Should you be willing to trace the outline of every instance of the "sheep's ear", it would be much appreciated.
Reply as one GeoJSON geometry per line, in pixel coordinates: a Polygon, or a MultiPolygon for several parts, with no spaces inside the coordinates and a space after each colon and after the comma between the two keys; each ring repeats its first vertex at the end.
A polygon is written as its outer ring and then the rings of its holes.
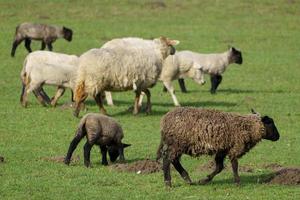
{"type": "Polygon", "coordinates": [[[163,42],[167,44],[167,45],[171,45],[174,46],[179,44],[181,42],[177,40],[172,40],[163,36],[160,37],[161,42],[163,42]]]}
{"type": "Polygon", "coordinates": [[[122,143],[124,149],[125,148],[131,146],[131,144],[128,144],[122,143]]]}

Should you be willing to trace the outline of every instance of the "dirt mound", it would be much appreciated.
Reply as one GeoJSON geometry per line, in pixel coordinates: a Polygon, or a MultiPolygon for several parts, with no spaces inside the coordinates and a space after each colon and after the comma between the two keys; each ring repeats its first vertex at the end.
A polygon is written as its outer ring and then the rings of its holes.
{"type": "Polygon", "coordinates": [[[299,185],[300,183],[300,168],[283,168],[273,174],[272,176],[268,178],[264,181],[265,183],[274,184],[292,185],[299,185]]]}
{"type": "MultiPolygon", "coordinates": [[[[65,156],[55,156],[53,157],[46,157],[42,158],[42,160],[49,161],[53,162],[62,163],[64,162],[65,156]]],[[[71,161],[72,162],[79,162],[80,158],[79,155],[75,155],[77,156],[72,156],[71,161]]]]}
{"type": "Polygon", "coordinates": [[[111,168],[118,171],[125,172],[133,172],[139,174],[148,174],[158,172],[162,169],[162,167],[160,163],[156,161],[147,159],[146,160],[142,160],[130,163],[125,163],[112,165],[111,168]]]}
{"type": "Polygon", "coordinates": [[[4,162],[4,157],[0,156],[0,163],[4,162]]]}
{"type": "Polygon", "coordinates": [[[277,171],[278,170],[282,169],[284,167],[276,163],[272,163],[270,164],[263,165],[264,168],[277,171]]]}

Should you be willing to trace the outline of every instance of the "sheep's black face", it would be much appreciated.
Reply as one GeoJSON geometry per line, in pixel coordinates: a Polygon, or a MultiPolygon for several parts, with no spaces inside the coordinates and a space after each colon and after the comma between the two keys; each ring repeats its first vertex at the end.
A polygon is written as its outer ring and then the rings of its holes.
{"type": "Polygon", "coordinates": [[[117,146],[113,145],[114,146],[109,146],[108,148],[108,152],[111,162],[115,162],[119,155],[119,151],[117,146]]]}
{"type": "Polygon", "coordinates": [[[241,51],[236,50],[233,46],[232,49],[231,53],[232,52],[231,54],[231,58],[233,62],[238,64],[242,64],[243,60],[242,57],[242,55],[241,51]]]}
{"type": "MultiPolygon", "coordinates": [[[[119,155],[120,150],[119,152],[119,147],[116,145],[111,145],[113,146],[108,146],[108,152],[111,162],[115,162],[119,156],[120,154],[119,155]]],[[[124,148],[123,149],[131,145],[129,144],[123,144],[122,142],[122,147],[120,148],[124,148]]]]}
{"type": "Polygon", "coordinates": [[[68,41],[72,41],[72,39],[73,31],[71,29],[64,27],[63,28],[63,33],[64,37],[63,35],[64,39],[66,39],[68,41]]]}
{"type": "Polygon", "coordinates": [[[176,51],[176,50],[172,45],[168,47],[170,47],[170,55],[174,55],[176,51]]]}
{"type": "Polygon", "coordinates": [[[273,141],[277,141],[280,137],[279,133],[272,118],[268,117],[269,116],[265,116],[263,117],[262,117],[261,121],[262,121],[264,125],[266,130],[266,135],[262,138],[265,139],[273,141]]]}

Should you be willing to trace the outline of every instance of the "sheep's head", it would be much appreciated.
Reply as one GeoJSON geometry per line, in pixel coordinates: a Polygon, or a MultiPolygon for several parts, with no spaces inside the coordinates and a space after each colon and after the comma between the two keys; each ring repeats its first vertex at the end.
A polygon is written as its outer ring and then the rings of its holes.
{"type": "Polygon", "coordinates": [[[242,64],[243,60],[242,58],[242,54],[241,51],[236,50],[234,47],[231,47],[230,50],[230,54],[229,59],[231,63],[233,63],[242,64]]]}
{"type": "Polygon", "coordinates": [[[174,46],[179,44],[179,41],[177,40],[172,40],[168,38],[162,36],[161,38],[160,36],[161,51],[163,56],[163,60],[164,59],[170,55],[174,55],[176,51],[174,46]]]}
{"type": "MultiPolygon", "coordinates": [[[[110,145],[112,146],[108,146],[108,152],[111,162],[117,161],[115,160],[118,158],[119,154],[119,147],[116,145],[110,145]]],[[[122,147],[123,149],[127,147],[131,146],[131,144],[126,144],[122,143],[122,147]]]]}
{"type": "Polygon", "coordinates": [[[63,35],[64,39],[66,39],[68,41],[72,41],[72,39],[73,31],[71,29],[64,27],[63,28],[63,35]]]}
{"type": "Polygon", "coordinates": [[[265,139],[273,141],[277,141],[280,137],[279,133],[272,118],[268,117],[269,116],[265,116],[261,118],[262,123],[263,122],[265,129],[266,133],[263,137],[263,139],[265,139]]]}

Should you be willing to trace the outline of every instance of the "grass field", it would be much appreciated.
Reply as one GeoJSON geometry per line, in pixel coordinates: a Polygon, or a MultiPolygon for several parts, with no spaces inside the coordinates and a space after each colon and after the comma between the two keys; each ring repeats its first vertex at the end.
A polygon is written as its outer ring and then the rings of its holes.
{"type": "MultiPolygon", "coordinates": [[[[89,199],[93,198],[104,199],[300,199],[300,186],[289,186],[262,184],[258,182],[272,172],[262,167],[266,164],[275,163],[285,166],[300,166],[300,25],[300,3],[296,0],[258,0],[248,1],[230,0],[226,1],[214,0],[165,1],[166,8],[155,1],[148,0],[98,1],[94,0],[88,1],[70,0],[66,1],[0,0],[0,95],[0,155],[5,157],[5,162],[0,164],[0,199],[89,199]],[[279,142],[263,141],[239,161],[240,165],[250,166],[255,169],[253,173],[240,172],[242,185],[238,187],[234,185],[231,171],[225,171],[215,177],[212,183],[204,186],[190,186],[185,184],[177,172],[172,169],[173,187],[169,192],[164,187],[162,173],[144,175],[117,172],[99,164],[100,156],[98,148],[94,147],[91,154],[92,168],[88,169],[83,166],[83,141],[77,148],[74,155],[80,155],[80,162],[70,166],[45,160],[44,158],[64,155],[72,138],[79,119],[73,117],[71,109],[63,110],[58,107],[71,99],[67,91],[57,108],[41,107],[31,94],[28,109],[22,108],[19,102],[21,87],[19,75],[23,61],[27,53],[23,44],[18,47],[15,59],[9,56],[16,25],[26,21],[63,25],[73,29],[74,37],[71,44],[62,39],[54,43],[54,51],[78,55],[92,48],[99,47],[107,40],[118,37],[131,36],[150,38],[164,35],[181,41],[178,50],[187,49],[202,52],[224,52],[230,44],[243,51],[244,65],[231,65],[224,75],[222,83],[217,94],[212,96],[209,92],[210,83],[201,87],[189,79],[186,83],[189,93],[181,93],[176,82],[176,94],[180,103],[184,106],[192,106],[218,109],[231,112],[248,113],[252,107],[263,114],[273,117],[281,135],[279,142]]],[[[174,107],[170,95],[162,92],[162,84],[158,83],[152,90],[153,112],[150,116],[143,113],[135,116],[125,110],[133,103],[134,96],[133,92],[113,93],[116,106],[106,108],[109,114],[115,118],[122,124],[125,134],[124,142],[133,144],[124,154],[129,162],[148,158],[153,159],[160,139],[159,124],[161,116],[174,107]]],[[[212,158],[204,156],[197,160],[183,155],[182,162],[194,181],[207,175],[210,172],[197,170],[198,166],[207,162],[212,158]]],[[[98,112],[98,108],[92,99],[87,102],[88,112],[98,112]]],[[[32,49],[40,49],[40,42],[33,42],[32,49]]],[[[49,96],[54,93],[54,88],[46,87],[49,96]]]]}

